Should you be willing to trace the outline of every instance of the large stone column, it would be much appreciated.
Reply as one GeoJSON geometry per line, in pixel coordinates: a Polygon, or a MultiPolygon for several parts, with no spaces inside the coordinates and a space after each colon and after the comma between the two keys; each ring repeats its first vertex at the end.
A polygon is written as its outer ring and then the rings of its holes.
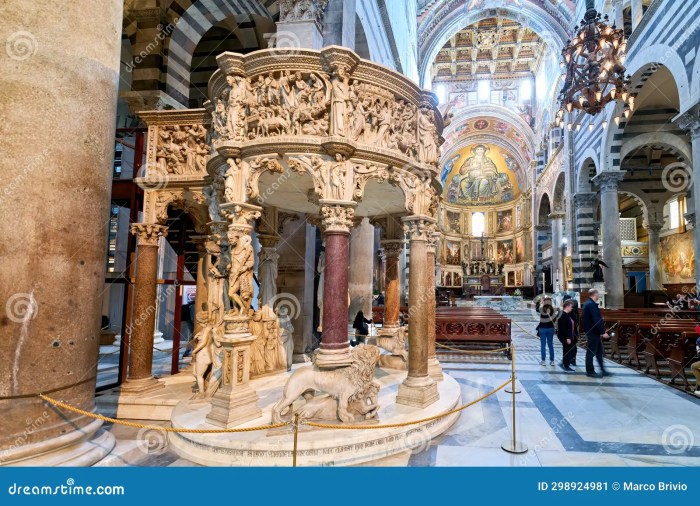
{"type": "Polygon", "coordinates": [[[404,240],[382,240],[380,244],[382,250],[385,263],[385,289],[384,312],[382,331],[386,336],[388,331],[391,331],[391,336],[397,328],[398,329],[400,322],[400,289],[399,266],[399,259],[404,247],[404,240]]]}
{"type": "MultiPolygon", "coordinates": [[[[696,182],[700,181],[700,110],[700,106],[696,106],[691,110],[673,119],[679,127],[689,132],[692,142],[692,176],[688,175],[685,180],[692,183],[692,192],[693,208],[689,209],[688,214],[694,215],[691,220],[693,223],[694,247],[696,252],[700,252],[700,194],[700,186],[696,186],[696,182]]],[[[700,255],[695,254],[695,273],[696,287],[700,287],[700,255]]],[[[685,190],[688,188],[682,188],[679,190],[685,190]]]]}
{"type": "Polygon", "coordinates": [[[140,223],[132,225],[132,233],[138,237],[134,291],[133,317],[131,324],[131,334],[129,338],[129,364],[126,382],[122,386],[122,391],[132,394],[144,394],[164,387],[163,383],[154,379],[152,375],[152,367],[155,321],[157,317],[157,282],[159,238],[167,235],[167,227],[157,224],[140,223]]]}
{"type": "Polygon", "coordinates": [[[428,265],[427,242],[429,237],[434,231],[434,220],[428,217],[412,216],[403,219],[405,224],[410,244],[409,281],[409,350],[408,375],[399,387],[396,403],[419,407],[425,407],[438,400],[439,396],[437,385],[428,372],[428,363],[429,341],[428,330],[430,297],[428,293],[432,288],[427,285],[428,277],[428,265]]]}
{"type": "Polygon", "coordinates": [[[319,353],[316,357],[316,366],[323,368],[331,368],[349,365],[351,362],[347,320],[348,308],[348,270],[350,229],[354,215],[354,209],[351,205],[331,204],[322,203],[321,212],[321,225],[325,246],[325,258],[323,304],[322,335],[319,353]]]}
{"type": "Polygon", "coordinates": [[[652,222],[647,224],[647,228],[649,239],[649,254],[648,252],[649,267],[648,290],[661,290],[663,285],[662,282],[660,264],[661,260],[659,252],[660,240],[660,231],[662,230],[664,223],[662,222],[652,222]]]}
{"type": "Polygon", "coordinates": [[[563,270],[561,253],[562,235],[562,226],[565,215],[563,212],[559,211],[550,214],[549,216],[551,227],[552,238],[551,242],[552,246],[552,275],[554,291],[556,292],[562,290],[565,285],[563,281],[564,275],[563,270]]]}
{"type": "Polygon", "coordinates": [[[601,215],[603,242],[603,260],[608,266],[604,271],[606,297],[605,295],[606,307],[613,309],[624,308],[623,277],[620,230],[618,190],[618,186],[624,177],[625,171],[603,171],[593,178],[593,182],[599,187],[601,202],[601,215]]]}
{"type": "Polygon", "coordinates": [[[429,345],[428,354],[428,370],[430,377],[437,381],[441,381],[443,378],[442,368],[436,354],[436,300],[435,296],[436,280],[436,248],[440,243],[441,233],[434,233],[428,238],[427,249],[427,268],[426,272],[427,276],[428,314],[428,341],[429,345]]]}
{"type": "Polygon", "coordinates": [[[592,192],[578,193],[573,196],[573,206],[572,211],[575,219],[574,242],[576,252],[573,259],[574,271],[574,286],[579,290],[587,290],[591,285],[591,271],[590,266],[592,262],[598,255],[598,242],[594,230],[597,221],[595,218],[595,207],[597,200],[597,194],[592,192]]]}
{"type": "Polygon", "coordinates": [[[338,45],[349,49],[355,51],[356,0],[328,0],[323,23],[323,46],[338,45]]]}
{"type": "Polygon", "coordinates": [[[357,312],[361,310],[368,319],[371,315],[372,309],[372,289],[374,258],[374,227],[365,217],[359,225],[352,229],[349,244],[349,286],[350,304],[348,312],[348,319],[353,321],[357,312]]]}
{"type": "Polygon", "coordinates": [[[40,391],[90,412],[94,407],[102,294],[105,288],[106,221],[109,215],[123,4],[122,0],[88,0],[57,5],[49,0],[6,0],[0,3],[2,54],[0,58],[0,114],[2,118],[0,125],[0,257],[0,306],[3,310],[0,360],[0,464],[47,465],[92,465],[114,447],[114,439],[108,432],[92,439],[103,422],[51,407],[36,396],[40,391]]]}

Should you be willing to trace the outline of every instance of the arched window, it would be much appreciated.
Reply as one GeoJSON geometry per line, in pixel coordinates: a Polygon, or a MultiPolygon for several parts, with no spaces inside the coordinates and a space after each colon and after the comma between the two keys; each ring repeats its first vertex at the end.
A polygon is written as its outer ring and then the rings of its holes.
{"type": "Polygon", "coordinates": [[[482,236],[485,231],[485,216],[483,212],[473,212],[472,215],[472,228],[471,226],[473,236],[482,236]]]}

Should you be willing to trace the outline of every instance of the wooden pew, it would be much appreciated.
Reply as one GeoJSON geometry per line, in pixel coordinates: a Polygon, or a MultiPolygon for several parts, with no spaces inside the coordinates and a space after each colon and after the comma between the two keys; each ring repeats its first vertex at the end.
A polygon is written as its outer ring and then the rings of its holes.
{"type": "Polygon", "coordinates": [[[680,323],[675,323],[678,321],[674,320],[671,322],[641,323],[637,325],[637,333],[643,345],[643,349],[642,353],[645,361],[646,367],[645,373],[648,373],[653,366],[657,378],[661,378],[659,366],[659,361],[667,361],[673,349],[681,346],[681,341],[685,332],[694,332],[694,322],[680,323]]]}

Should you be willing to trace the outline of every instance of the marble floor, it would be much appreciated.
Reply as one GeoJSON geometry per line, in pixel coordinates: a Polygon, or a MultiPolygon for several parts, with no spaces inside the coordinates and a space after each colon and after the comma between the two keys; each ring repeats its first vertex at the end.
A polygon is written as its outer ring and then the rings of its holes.
{"type": "MultiPolygon", "coordinates": [[[[579,351],[577,372],[564,372],[559,366],[539,365],[539,340],[529,334],[536,325],[529,311],[522,310],[507,313],[519,325],[513,325],[518,384],[523,392],[516,395],[517,439],[528,446],[529,452],[519,455],[508,454],[500,445],[510,439],[512,431],[511,395],[502,391],[463,411],[459,419],[447,432],[412,451],[375,461],[366,465],[381,466],[648,466],[653,465],[700,466],[700,398],[665,385],[615,362],[606,361],[607,368],[614,375],[600,380],[585,376],[583,349],[579,351]]],[[[463,403],[473,400],[490,391],[509,377],[511,362],[501,355],[441,355],[444,370],[461,384],[463,403]]],[[[172,466],[193,465],[171,452],[166,441],[157,434],[150,434],[148,444],[144,444],[144,433],[125,427],[111,427],[118,440],[118,449],[102,465],[172,466]]],[[[556,364],[562,350],[555,339],[556,364]]]]}

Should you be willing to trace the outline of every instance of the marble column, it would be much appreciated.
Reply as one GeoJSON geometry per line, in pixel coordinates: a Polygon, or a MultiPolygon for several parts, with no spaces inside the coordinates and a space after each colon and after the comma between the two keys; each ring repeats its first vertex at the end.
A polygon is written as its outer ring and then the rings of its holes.
{"type": "MultiPolygon", "coordinates": [[[[207,422],[218,427],[230,428],[260,417],[262,413],[257,405],[258,395],[250,386],[251,344],[257,338],[250,331],[250,316],[247,312],[247,307],[234,307],[231,311],[227,311],[223,318],[224,326],[224,333],[220,340],[223,355],[220,385],[210,402],[212,407],[206,418],[207,422]]],[[[230,253],[231,270],[229,276],[252,276],[252,262],[253,250],[250,242],[245,247],[244,239],[249,239],[253,229],[253,222],[260,217],[260,207],[244,203],[228,202],[220,206],[222,214],[228,219],[228,241],[231,246],[230,253]],[[239,266],[238,270],[234,270],[234,265],[239,266]]],[[[239,292],[228,293],[230,297],[237,295],[245,302],[246,282],[241,281],[239,292]]]]}
{"type": "Polygon", "coordinates": [[[277,237],[272,236],[260,235],[259,239],[262,246],[258,256],[258,269],[260,288],[260,305],[263,315],[263,319],[268,319],[275,318],[274,307],[274,300],[277,293],[277,287],[276,283],[278,272],[278,265],[279,255],[276,248],[277,237]]]}
{"type": "Polygon", "coordinates": [[[382,240],[380,244],[382,249],[385,266],[385,289],[384,312],[383,323],[381,331],[385,335],[393,334],[400,324],[400,290],[399,267],[399,259],[404,247],[404,240],[382,240]]]}
{"type": "Polygon", "coordinates": [[[356,13],[356,0],[329,0],[325,12],[323,27],[323,46],[337,45],[355,51],[356,13]]]}
{"type": "Polygon", "coordinates": [[[324,45],[324,39],[322,29],[325,11],[328,0],[308,0],[306,9],[301,12],[297,12],[297,2],[291,1],[280,2],[280,9],[279,22],[277,22],[277,31],[271,41],[276,48],[296,49],[302,48],[313,49],[321,49],[324,45]]]}
{"type": "MultiPolygon", "coordinates": [[[[689,131],[692,143],[692,176],[689,178],[692,183],[692,192],[693,207],[688,209],[688,215],[693,215],[690,220],[693,224],[694,248],[696,252],[700,251],[700,214],[700,187],[696,188],[695,183],[700,180],[700,106],[696,106],[691,110],[673,119],[681,129],[689,131]]],[[[700,287],[700,255],[695,254],[695,273],[696,287],[700,287]]]]}
{"type": "Polygon", "coordinates": [[[134,291],[133,315],[129,340],[129,362],[127,379],[121,388],[122,392],[133,394],[146,394],[164,387],[163,383],[154,379],[152,375],[152,367],[155,321],[157,317],[157,285],[159,238],[167,236],[167,227],[158,224],[148,223],[132,224],[131,232],[138,237],[134,291]]]}
{"type": "Polygon", "coordinates": [[[428,217],[418,216],[411,216],[403,218],[410,244],[409,279],[409,329],[408,334],[409,348],[408,373],[406,378],[399,387],[396,403],[423,408],[438,400],[439,396],[436,382],[430,377],[428,369],[429,339],[428,335],[430,292],[434,288],[428,286],[428,261],[427,245],[428,239],[434,231],[434,220],[428,217]]]}
{"type": "Polygon", "coordinates": [[[647,224],[646,228],[647,228],[649,240],[648,252],[649,268],[649,275],[647,289],[650,290],[662,290],[663,288],[660,265],[661,260],[659,247],[660,245],[660,232],[663,228],[664,224],[663,222],[652,222],[647,224]]]}
{"type": "Polygon", "coordinates": [[[631,0],[630,5],[631,3],[631,14],[632,30],[634,31],[642,20],[644,14],[643,9],[642,0],[631,0]]]}
{"type": "Polygon", "coordinates": [[[350,302],[348,313],[349,320],[353,321],[357,312],[361,310],[368,319],[372,313],[372,289],[374,258],[374,227],[365,217],[359,225],[352,229],[349,244],[349,278],[348,283],[350,302]]]}
{"type": "Polygon", "coordinates": [[[603,171],[593,178],[593,182],[597,185],[600,191],[602,232],[603,240],[603,260],[609,266],[604,271],[605,286],[606,294],[605,299],[607,308],[614,309],[624,308],[623,274],[621,248],[618,190],[619,184],[624,177],[625,171],[603,171]]]}
{"type": "Polygon", "coordinates": [[[597,194],[592,192],[582,192],[573,195],[573,206],[572,211],[574,215],[575,223],[574,239],[575,253],[573,257],[574,273],[574,286],[579,290],[588,290],[591,286],[591,271],[590,266],[593,260],[597,257],[598,251],[598,242],[594,232],[594,226],[597,221],[595,218],[595,208],[597,200],[597,194]]]}
{"type": "Polygon", "coordinates": [[[94,437],[103,422],[55,408],[36,397],[41,391],[87,411],[93,411],[99,343],[102,294],[105,289],[106,239],[105,224],[109,217],[122,20],[123,0],[88,0],[58,4],[48,1],[6,0],[0,3],[3,43],[0,69],[2,76],[0,139],[0,178],[0,246],[3,255],[0,264],[0,303],[3,310],[0,350],[0,464],[89,466],[111,451],[115,439],[106,431],[94,437]]]}
{"type": "Polygon", "coordinates": [[[350,349],[347,320],[348,310],[348,270],[350,230],[354,216],[354,207],[350,205],[332,204],[326,204],[322,202],[321,213],[321,225],[325,247],[325,257],[322,332],[320,348],[319,352],[316,356],[316,365],[321,368],[332,368],[346,366],[351,363],[350,349]]]}
{"type": "Polygon", "coordinates": [[[441,233],[434,233],[428,238],[427,249],[427,268],[426,272],[427,276],[428,314],[428,341],[429,345],[428,354],[428,374],[436,381],[443,381],[442,367],[436,356],[436,300],[435,296],[436,280],[436,248],[440,243],[441,233]]]}
{"type": "Polygon", "coordinates": [[[555,212],[549,215],[551,227],[552,241],[551,239],[552,249],[552,275],[554,292],[560,291],[565,287],[563,267],[561,254],[562,236],[562,226],[565,215],[563,212],[555,212]]]}

